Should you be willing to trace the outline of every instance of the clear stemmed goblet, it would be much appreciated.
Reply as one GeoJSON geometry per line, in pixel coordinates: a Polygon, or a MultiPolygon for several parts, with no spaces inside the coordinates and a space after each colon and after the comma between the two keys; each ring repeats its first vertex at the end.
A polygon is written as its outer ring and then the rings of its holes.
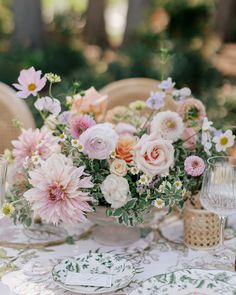
{"type": "Polygon", "coordinates": [[[6,159],[4,159],[3,155],[0,155],[0,219],[3,218],[2,210],[1,209],[5,201],[5,189],[6,183],[7,167],[7,163],[6,159]]]}
{"type": "Polygon", "coordinates": [[[224,249],[224,233],[225,221],[228,216],[232,214],[236,213],[236,159],[226,156],[220,156],[216,157],[212,157],[208,159],[208,165],[204,173],[202,187],[200,195],[201,204],[205,209],[218,215],[220,219],[220,249],[224,249]]]}

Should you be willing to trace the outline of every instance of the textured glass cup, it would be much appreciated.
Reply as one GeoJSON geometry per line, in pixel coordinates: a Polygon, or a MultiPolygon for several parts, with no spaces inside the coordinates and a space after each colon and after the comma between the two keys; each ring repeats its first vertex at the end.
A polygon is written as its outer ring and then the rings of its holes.
{"type": "Polygon", "coordinates": [[[3,155],[0,155],[0,218],[2,218],[3,217],[2,210],[1,210],[3,205],[5,202],[5,191],[6,183],[7,167],[7,163],[6,159],[4,159],[3,155]]]}
{"type": "Polygon", "coordinates": [[[220,219],[221,223],[220,239],[220,243],[221,249],[224,245],[224,230],[226,217],[232,214],[236,213],[236,159],[229,157],[225,157],[212,157],[208,159],[208,164],[207,168],[204,173],[202,187],[200,197],[201,203],[203,207],[209,211],[214,213],[218,215],[220,219]]]}

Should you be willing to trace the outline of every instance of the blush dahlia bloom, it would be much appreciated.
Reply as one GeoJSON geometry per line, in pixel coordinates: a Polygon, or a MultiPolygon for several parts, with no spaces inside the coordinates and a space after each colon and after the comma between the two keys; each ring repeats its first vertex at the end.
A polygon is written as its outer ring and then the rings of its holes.
{"type": "Polygon", "coordinates": [[[160,134],[162,138],[169,140],[175,141],[179,139],[180,138],[182,134],[184,129],[184,125],[181,117],[175,112],[170,111],[166,111],[164,112],[160,112],[155,116],[154,117],[151,123],[151,133],[158,133],[160,134]]]}
{"type": "Polygon", "coordinates": [[[44,76],[41,78],[42,71],[36,71],[34,67],[32,67],[28,69],[21,70],[20,75],[18,79],[19,84],[17,83],[13,84],[14,87],[18,90],[20,90],[15,94],[20,98],[26,98],[31,95],[36,96],[39,91],[45,86],[46,82],[46,77],[44,76]]]}
{"type": "Polygon", "coordinates": [[[48,128],[44,128],[41,130],[38,129],[34,130],[30,129],[26,130],[23,130],[22,134],[19,136],[18,140],[12,140],[13,150],[13,154],[17,167],[22,167],[26,158],[31,158],[35,154],[39,155],[40,159],[46,159],[54,153],[60,152],[60,145],[58,144],[58,140],[52,133],[48,128]]]}
{"type": "Polygon", "coordinates": [[[202,158],[201,158],[197,156],[190,156],[186,158],[184,164],[184,168],[187,174],[188,174],[194,177],[202,175],[205,169],[205,164],[202,158]]]}
{"type": "Polygon", "coordinates": [[[87,189],[93,187],[91,180],[91,177],[84,173],[84,165],[78,168],[74,167],[70,161],[62,154],[54,154],[44,162],[40,167],[29,173],[30,178],[29,181],[32,186],[33,187],[24,193],[24,197],[28,200],[31,205],[35,215],[39,215],[44,220],[50,223],[57,224],[61,222],[68,223],[82,222],[86,220],[84,213],[93,211],[88,203],[91,199],[87,192],[83,192],[83,189],[87,189]]]}
{"type": "Polygon", "coordinates": [[[84,150],[83,153],[87,154],[90,159],[97,159],[101,160],[108,159],[111,154],[115,150],[117,143],[118,139],[118,135],[113,129],[112,124],[106,123],[100,123],[89,128],[84,132],[81,135],[79,139],[80,143],[84,146],[84,150]]]}
{"type": "Polygon", "coordinates": [[[70,132],[73,138],[74,138],[78,139],[83,132],[89,128],[95,125],[96,125],[96,123],[94,119],[88,115],[80,115],[72,118],[70,122],[70,132]]]}

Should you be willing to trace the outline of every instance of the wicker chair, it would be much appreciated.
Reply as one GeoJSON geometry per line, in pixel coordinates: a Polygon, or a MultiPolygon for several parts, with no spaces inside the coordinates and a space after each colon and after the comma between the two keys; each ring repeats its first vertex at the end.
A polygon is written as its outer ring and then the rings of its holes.
{"type": "MultiPolygon", "coordinates": [[[[113,82],[102,88],[99,92],[103,94],[108,94],[108,110],[112,109],[118,106],[127,106],[131,102],[137,100],[146,100],[149,96],[151,91],[158,91],[158,85],[159,81],[153,79],[145,78],[131,78],[127,79],[121,80],[113,82]]],[[[168,108],[173,110],[175,109],[175,105],[172,99],[166,98],[166,104],[168,108]]]]}
{"type": "Polygon", "coordinates": [[[16,118],[20,120],[24,128],[35,128],[35,123],[32,115],[28,107],[24,101],[16,97],[15,92],[13,89],[3,83],[0,82],[0,140],[0,154],[7,148],[11,148],[11,141],[19,136],[20,130],[13,126],[12,119],[16,118]]]}

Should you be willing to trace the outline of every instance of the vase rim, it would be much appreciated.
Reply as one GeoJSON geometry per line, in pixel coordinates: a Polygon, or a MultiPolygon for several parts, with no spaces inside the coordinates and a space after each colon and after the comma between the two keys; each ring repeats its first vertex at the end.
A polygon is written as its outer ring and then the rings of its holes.
{"type": "Polygon", "coordinates": [[[236,158],[235,158],[231,156],[215,156],[211,157],[207,159],[207,163],[212,166],[218,167],[222,166],[221,163],[224,162],[225,162],[229,164],[234,167],[236,167],[236,158]]]}

